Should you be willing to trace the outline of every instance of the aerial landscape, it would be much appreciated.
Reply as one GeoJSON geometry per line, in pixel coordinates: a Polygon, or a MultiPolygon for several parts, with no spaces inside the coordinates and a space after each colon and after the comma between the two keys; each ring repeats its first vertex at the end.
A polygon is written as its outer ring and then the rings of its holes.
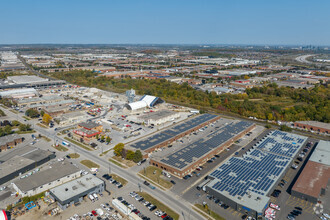
{"type": "Polygon", "coordinates": [[[2,1],[0,43],[0,220],[33,220],[37,219],[72,220],[155,220],[159,219],[170,220],[274,220],[330,220],[330,29],[326,28],[330,22],[330,2],[322,1],[223,1],[117,1],[2,1]]]}

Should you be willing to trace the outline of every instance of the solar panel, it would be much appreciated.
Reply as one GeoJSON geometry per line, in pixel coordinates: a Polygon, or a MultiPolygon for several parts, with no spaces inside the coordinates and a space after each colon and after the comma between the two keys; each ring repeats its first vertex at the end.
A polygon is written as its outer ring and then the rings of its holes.
{"type": "Polygon", "coordinates": [[[275,182],[275,180],[279,177],[307,139],[307,137],[301,136],[279,131],[274,131],[265,138],[252,150],[242,157],[231,157],[227,162],[223,164],[211,173],[210,176],[218,180],[214,185],[210,187],[221,192],[227,191],[231,196],[239,195],[242,196],[249,190],[264,196],[270,189],[275,182]],[[241,180],[246,183],[242,185],[241,180]],[[295,144],[292,143],[294,140],[295,144]]]}
{"type": "Polygon", "coordinates": [[[167,141],[180,134],[192,129],[217,117],[219,117],[217,115],[207,114],[203,114],[184,122],[179,124],[169,129],[167,129],[148,138],[135,143],[131,145],[130,146],[137,149],[146,150],[154,147],[162,143],[167,141]]]}
{"type": "Polygon", "coordinates": [[[242,132],[253,124],[249,122],[240,121],[236,123],[231,123],[213,132],[209,135],[204,138],[192,143],[189,145],[169,155],[160,161],[175,168],[181,169],[187,166],[192,163],[194,158],[200,158],[204,155],[208,153],[234,137],[238,134],[242,132]]]}

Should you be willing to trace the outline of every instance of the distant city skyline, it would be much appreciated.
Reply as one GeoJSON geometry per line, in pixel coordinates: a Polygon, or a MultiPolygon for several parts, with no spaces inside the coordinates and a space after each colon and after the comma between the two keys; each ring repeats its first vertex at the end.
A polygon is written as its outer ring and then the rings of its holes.
{"type": "Polygon", "coordinates": [[[281,0],[269,2],[260,0],[246,1],[241,0],[231,1],[218,1],[214,0],[204,1],[193,0],[189,1],[185,0],[152,1],[148,0],[135,1],[131,0],[113,1],[100,0],[96,1],[75,0],[69,1],[58,0],[54,1],[46,1],[36,0],[28,1],[19,0],[15,1],[1,1],[1,11],[0,15],[1,25],[0,44],[177,44],[252,45],[303,45],[330,46],[330,28],[328,28],[330,21],[330,2],[323,0],[310,1],[304,0],[297,0],[287,1],[281,0]]]}

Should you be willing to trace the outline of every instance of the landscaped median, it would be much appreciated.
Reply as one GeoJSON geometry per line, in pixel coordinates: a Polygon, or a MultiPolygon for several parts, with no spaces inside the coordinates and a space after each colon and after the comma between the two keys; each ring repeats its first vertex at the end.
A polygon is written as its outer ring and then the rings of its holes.
{"type": "Polygon", "coordinates": [[[72,153],[67,156],[70,156],[70,158],[75,159],[80,157],[81,156],[77,153],[72,153]]]}
{"type": "Polygon", "coordinates": [[[89,160],[83,160],[81,161],[80,162],[80,163],[91,169],[92,168],[97,168],[101,167],[97,164],[89,160]]]}
{"type": "Polygon", "coordinates": [[[145,177],[147,178],[143,178],[146,179],[150,181],[150,180],[154,183],[159,185],[167,189],[171,188],[173,184],[169,181],[162,178],[164,178],[164,175],[162,175],[162,170],[159,168],[151,166],[148,167],[140,171],[139,174],[140,174],[142,178],[145,177]]]}
{"type": "Polygon", "coordinates": [[[91,151],[94,149],[92,149],[86,145],[81,143],[79,143],[79,142],[67,137],[64,137],[64,139],[72,143],[81,147],[85,149],[86,150],[91,151]]]}
{"type": "Polygon", "coordinates": [[[193,207],[194,211],[195,210],[205,217],[206,219],[211,220],[215,219],[216,220],[224,220],[226,219],[222,217],[208,208],[207,204],[204,206],[200,204],[195,204],[193,207]]]}
{"type": "Polygon", "coordinates": [[[136,193],[145,198],[143,199],[151,203],[156,206],[157,206],[157,211],[158,209],[160,210],[167,213],[167,215],[171,216],[173,219],[178,220],[179,218],[179,214],[175,212],[167,206],[162,203],[147,193],[145,192],[138,192],[136,193]]]}
{"type": "Polygon", "coordinates": [[[64,152],[68,151],[68,148],[65,147],[59,144],[58,146],[52,145],[52,148],[53,146],[56,150],[64,152]]]}

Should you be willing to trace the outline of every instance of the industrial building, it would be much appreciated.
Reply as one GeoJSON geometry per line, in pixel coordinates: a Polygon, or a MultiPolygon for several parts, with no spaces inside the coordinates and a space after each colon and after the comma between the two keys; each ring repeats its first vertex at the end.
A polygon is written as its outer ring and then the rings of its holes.
{"type": "Polygon", "coordinates": [[[77,178],[81,176],[80,169],[71,163],[62,161],[64,162],[58,162],[50,165],[48,169],[43,170],[28,177],[18,180],[13,183],[13,188],[23,197],[28,196],[32,196],[48,190],[55,187],[72,180],[77,178]]]}
{"type": "Polygon", "coordinates": [[[148,95],[144,95],[139,101],[126,104],[125,106],[128,110],[133,111],[144,109],[148,107],[148,108],[153,107],[158,104],[163,103],[164,103],[164,101],[158,97],[148,95]]]}
{"type": "Polygon", "coordinates": [[[56,187],[50,190],[50,196],[56,201],[57,201],[58,206],[63,210],[72,205],[76,203],[80,202],[87,196],[94,193],[99,193],[103,192],[105,188],[105,184],[104,181],[91,174],[86,175],[56,187]]]}
{"type": "Polygon", "coordinates": [[[256,144],[247,152],[243,156],[239,157],[233,156],[228,159],[221,165],[214,170],[209,176],[211,180],[205,187],[207,192],[225,203],[234,209],[238,211],[254,217],[262,216],[270,200],[268,196],[271,191],[289,168],[292,161],[301,147],[305,144],[307,137],[292,134],[276,130],[271,132],[256,144]]]}
{"type": "Polygon", "coordinates": [[[310,131],[323,133],[326,134],[330,134],[330,125],[329,123],[325,123],[316,121],[296,121],[295,123],[294,121],[294,126],[298,128],[310,131]]]}
{"type": "Polygon", "coordinates": [[[330,182],[329,183],[330,175],[330,141],[325,141],[321,140],[316,147],[296,182],[291,190],[291,194],[294,196],[313,203],[317,203],[320,197],[324,195],[326,190],[329,186],[330,182]]]}
{"type": "Polygon", "coordinates": [[[80,122],[84,121],[87,117],[86,115],[81,112],[69,112],[71,113],[66,113],[61,115],[59,118],[59,125],[62,126],[69,125],[73,125],[80,122]]]}
{"type": "Polygon", "coordinates": [[[181,113],[168,110],[162,110],[158,111],[150,112],[138,117],[137,120],[138,122],[143,123],[146,125],[158,125],[171,121],[180,117],[180,114],[181,113]]]}
{"type": "Polygon", "coordinates": [[[5,98],[18,98],[33,97],[37,95],[38,94],[36,90],[33,88],[28,88],[24,89],[16,89],[1,91],[0,93],[0,97],[5,98]]]}
{"type": "Polygon", "coordinates": [[[1,152],[14,147],[18,144],[23,142],[24,140],[24,138],[19,135],[14,133],[15,134],[8,135],[1,137],[0,138],[0,152],[1,152]]]}
{"type": "Polygon", "coordinates": [[[207,114],[203,114],[198,116],[181,123],[170,128],[162,131],[158,133],[140,141],[134,143],[130,145],[130,147],[143,151],[146,153],[150,153],[156,149],[166,146],[180,138],[185,136],[199,129],[204,126],[213,122],[221,118],[217,115],[207,114]]]}
{"type": "Polygon", "coordinates": [[[255,124],[249,122],[241,121],[234,121],[216,130],[205,137],[173,152],[168,155],[164,157],[158,158],[153,157],[150,161],[152,165],[160,168],[180,178],[194,171],[198,166],[202,165],[216,154],[218,154],[254,128],[255,128],[255,124]]]}
{"type": "Polygon", "coordinates": [[[34,83],[45,82],[49,81],[48,79],[39,77],[35,75],[20,75],[18,76],[9,76],[8,75],[7,80],[10,81],[15,84],[30,83],[34,83]]]}
{"type": "Polygon", "coordinates": [[[87,122],[79,123],[76,130],[75,128],[73,131],[73,137],[78,140],[88,143],[93,139],[95,139],[97,135],[101,134],[103,129],[103,126],[94,122],[90,121],[87,122]]]}
{"type": "Polygon", "coordinates": [[[54,158],[55,158],[55,153],[50,151],[41,150],[41,149],[29,146],[25,146],[24,148],[16,148],[10,151],[6,152],[0,156],[0,185],[11,180],[20,175],[41,165],[54,158]]]}

